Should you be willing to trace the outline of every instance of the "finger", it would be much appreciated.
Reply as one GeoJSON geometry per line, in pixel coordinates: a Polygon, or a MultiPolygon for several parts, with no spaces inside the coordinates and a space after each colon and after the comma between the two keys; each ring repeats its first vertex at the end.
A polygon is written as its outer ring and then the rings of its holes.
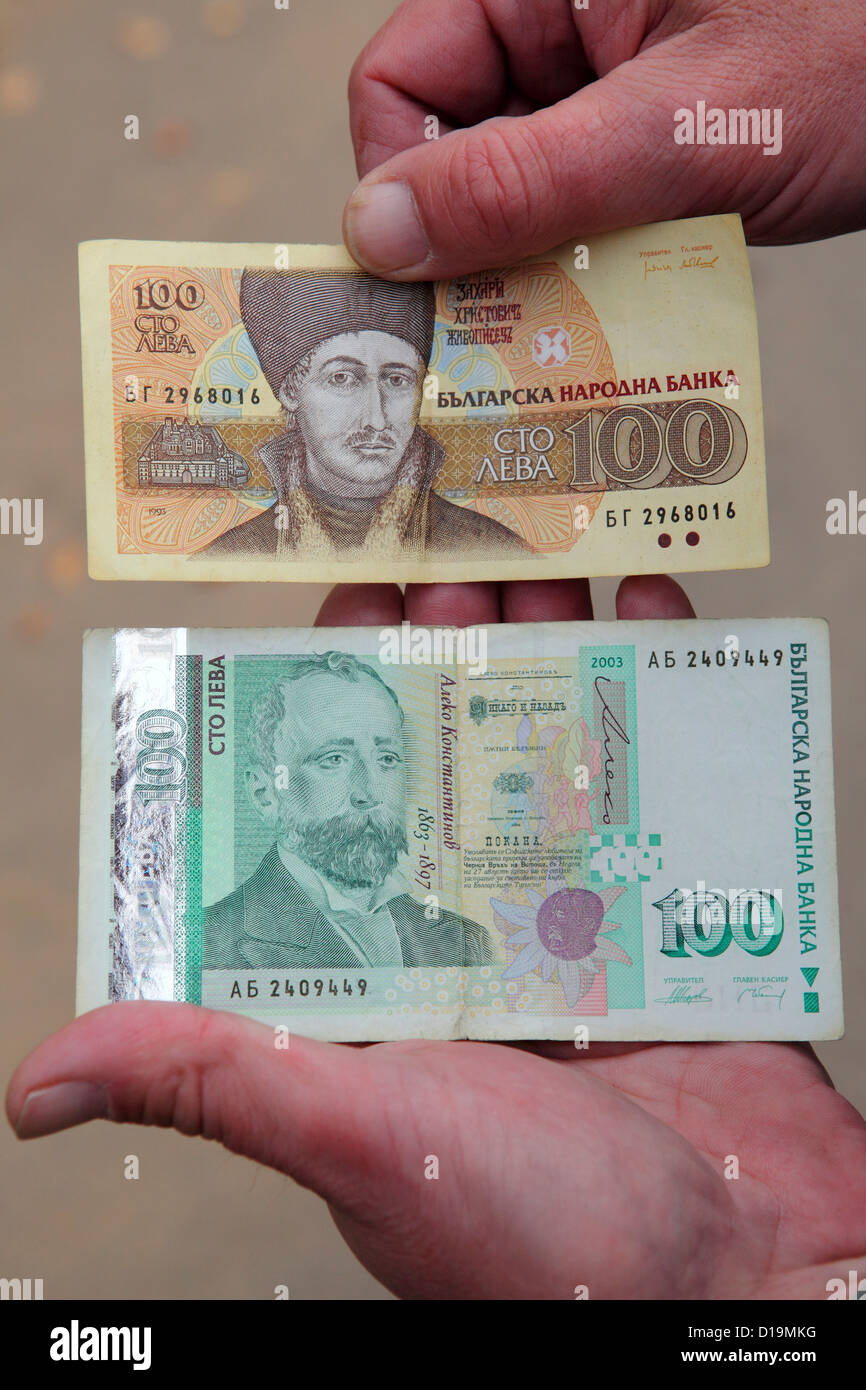
{"type": "Polygon", "coordinates": [[[412,623],[461,627],[500,621],[500,604],[499,585],[491,582],[452,584],[408,584],[405,593],[405,615],[412,623]]]}
{"type": "Polygon", "coordinates": [[[589,582],[585,579],[565,579],[560,580],[512,581],[503,584],[501,590],[502,621],[507,622],[570,621],[591,620],[593,613],[589,582]]]}
{"type": "Polygon", "coordinates": [[[276,1029],[252,1020],[192,1005],[137,1002],[114,1003],[82,1016],[38,1046],[15,1071],[6,1095],[7,1116],[21,1138],[36,1138],[95,1118],[176,1128],[181,1133],[215,1139],[233,1151],[284,1171],[333,1202],[353,1201],[359,1170],[386,1169],[387,1098],[371,1077],[367,1050],[343,1048],[291,1035],[287,1047],[276,1047],[276,1029]]]}
{"type": "Polygon", "coordinates": [[[673,141],[671,112],[678,106],[672,73],[677,71],[662,43],[567,98],[522,117],[497,116],[394,155],[362,180],[345,207],[343,236],[354,259],[378,276],[409,280],[443,278],[487,266],[507,264],[564,242],[580,229],[581,236],[650,221],[724,210],[714,168],[700,182],[692,176],[692,152],[673,141]],[[652,178],[646,175],[646,148],[653,148],[652,178]]]}
{"type": "Polygon", "coordinates": [[[483,6],[463,0],[442,0],[434,7],[425,0],[407,0],[372,38],[355,63],[349,81],[349,110],[358,174],[366,174],[392,156],[429,138],[424,127],[432,114],[437,118],[439,136],[502,113],[514,114],[567,97],[591,77],[573,18],[561,0],[536,0],[529,13],[519,13],[513,0],[496,0],[483,6]]]}
{"type": "Polygon", "coordinates": [[[403,600],[401,591],[396,584],[365,584],[345,583],[334,586],[323,602],[315,621],[315,627],[356,626],[379,626],[400,624],[403,617],[403,600]]]}
{"type": "Polygon", "coordinates": [[[620,584],[616,598],[616,608],[618,619],[670,619],[695,618],[695,612],[684,590],[670,577],[662,575],[627,576],[620,584]]]}

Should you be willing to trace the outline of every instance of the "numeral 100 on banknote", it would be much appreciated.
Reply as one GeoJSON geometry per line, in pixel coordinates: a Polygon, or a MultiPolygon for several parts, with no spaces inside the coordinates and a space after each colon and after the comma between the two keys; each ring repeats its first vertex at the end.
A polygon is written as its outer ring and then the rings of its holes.
{"type": "MultiPolygon", "coordinates": [[[[177,803],[183,802],[186,792],[187,757],[182,748],[187,735],[187,722],[182,715],[172,710],[158,709],[145,712],[136,720],[135,735],[140,746],[135,763],[136,774],[135,793],[145,807],[152,802],[177,803]]],[[[217,713],[211,718],[225,719],[217,713]]]]}
{"type": "Polygon", "coordinates": [[[738,474],[748,455],[746,433],[742,420],[730,407],[707,400],[697,399],[676,405],[624,406],[587,411],[564,429],[573,442],[573,472],[569,485],[596,491],[601,483],[611,487],[647,489],[659,487],[674,471],[676,482],[722,484],[738,474]]]}
{"type": "Polygon", "coordinates": [[[769,890],[759,889],[742,890],[728,895],[712,890],[685,891],[676,888],[664,898],[652,904],[662,914],[661,952],[671,958],[688,956],[691,952],[708,958],[722,954],[732,942],[752,956],[766,956],[773,952],[782,940],[784,918],[778,899],[769,890]]]}

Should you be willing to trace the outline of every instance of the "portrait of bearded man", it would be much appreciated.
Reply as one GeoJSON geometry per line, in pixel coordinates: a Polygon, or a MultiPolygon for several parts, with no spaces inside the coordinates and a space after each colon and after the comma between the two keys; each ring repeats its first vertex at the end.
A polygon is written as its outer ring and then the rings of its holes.
{"type": "Polygon", "coordinates": [[[487,964],[491,959],[490,939],[485,928],[438,903],[416,900],[398,865],[407,854],[404,713],[395,694],[374,667],[346,653],[330,652],[288,661],[285,674],[256,698],[250,713],[245,786],[257,816],[270,830],[274,841],[252,875],[203,913],[203,968],[358,968],[487,964]]]}

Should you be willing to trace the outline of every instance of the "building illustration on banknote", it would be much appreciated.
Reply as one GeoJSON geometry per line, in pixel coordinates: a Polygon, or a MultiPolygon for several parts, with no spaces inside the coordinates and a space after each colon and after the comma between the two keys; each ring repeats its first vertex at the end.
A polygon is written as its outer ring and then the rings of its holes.
{"type": "Polygon", "coordinates": [[[137,471],[139,484],[143,487],[217,487],[242,488],[249,481],[249,469],[242,455],[227,446],[216,427],[185,419],[168,416],[137,455],[137,471]]]}

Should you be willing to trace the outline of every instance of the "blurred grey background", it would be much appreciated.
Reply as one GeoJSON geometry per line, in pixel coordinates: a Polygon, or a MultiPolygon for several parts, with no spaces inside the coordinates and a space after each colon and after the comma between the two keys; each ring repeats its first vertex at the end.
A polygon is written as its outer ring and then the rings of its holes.
{"type": "MultiPolygon", "coordinates": [[[[294,0],[281,12],[268,0],[147,0],[143,8],[110,0],[6,0],[0,4],[0,129],[2,180],[1,494],[45,499],[45,542],[26,548],[19,536],[0,537],[2,672],[0,850],[0,1074],[4,1083],[25,1052],[73,1015],[76,920],[81,633],[84,627],[126,625],[301,625],[311,623],[325,590],[319,585],[97,584],[86,577],[76,246],[80,240],[103,237],[278,242],[337,242],[342,204],[355,182],[345,92],[351,61],[394,7],[389,0],[294,0]],[[140,141],[122,138],[127,114],[140,117],[140,141]]],[[[862,641],[866,536],[829,536],[825,526],[827,500],[865,489],[864,236],[799,247],[752,251],[763,363],[773,560],[770,569],[694,576],[685,583],[699,614],[711,617],[824,615],[832,625],[838,828],[847,1035],[817,1050],[839,1089],[866,1112],[866,944],[859,907],[866,894],[862,708],[866,663],[862,641]]],[[[205,1143],[161,1131],[95,1125],[23,1146],[2,1121],[0,1125],[0,1277],[42,1277],[46,1298],[272,1298],[275,1284],[287,1284],[292,1298],[388,1298],[345,1248],[320,1201],[281,1176],[205,1143]],[[123,1180],[124,1156],[140,1156],[141,1180],[123,1180]]],[[[612,617],[615,580],[595,585],[597,617],[612,617]]]]}

